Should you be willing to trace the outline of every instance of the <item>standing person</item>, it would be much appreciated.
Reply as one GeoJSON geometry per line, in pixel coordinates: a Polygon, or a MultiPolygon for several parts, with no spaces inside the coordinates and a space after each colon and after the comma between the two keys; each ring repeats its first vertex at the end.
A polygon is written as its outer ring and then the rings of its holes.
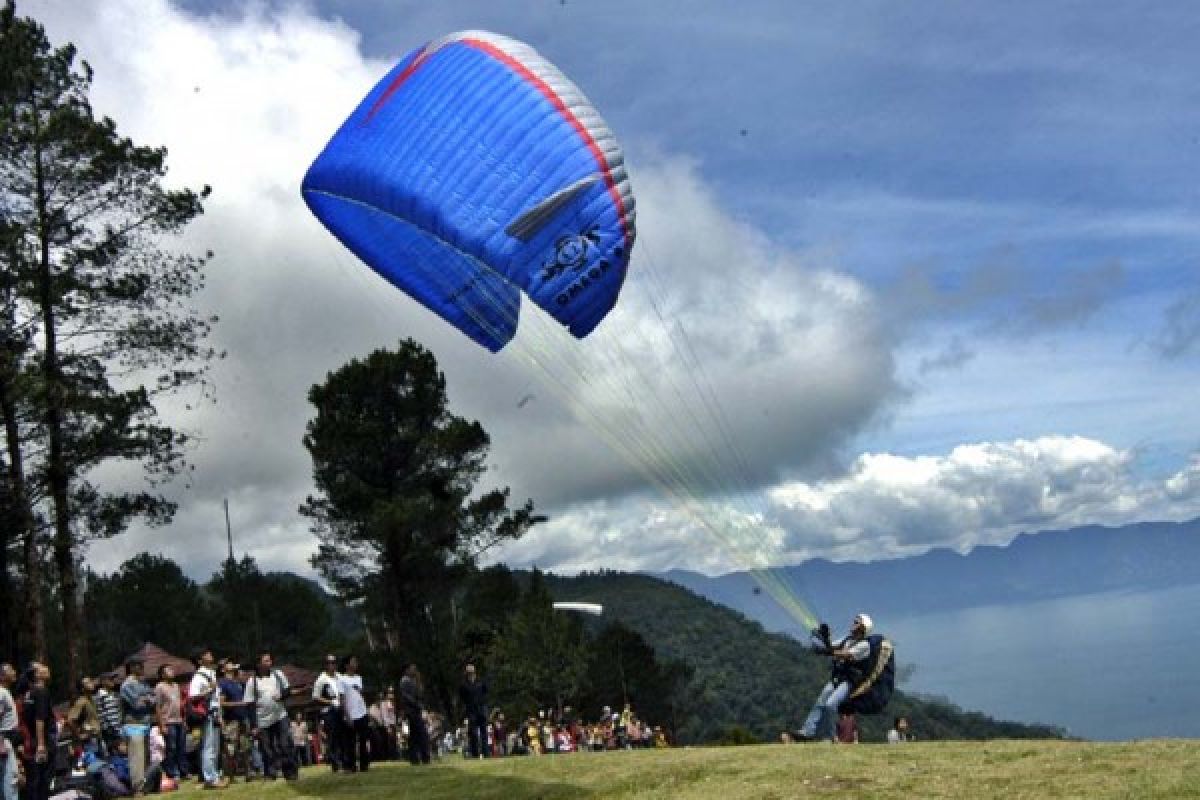
{"type": "Polygon", "coordinates": [[[310,765],[308,734],[308,726],[301,711],[295,711],[290,724],[291,737],[293,752],[293,760],[297,767],[310,765]]]}
{"type": "Polygon", "coordinates": [[[80,678],[77,684],[77,697],[67,713],[66,721],[72,737],[76,743],[80,745],[83,752],[97,753],[100,745],[100,720],[94,703],[95,683],[91,677],[80,678]]]}
{"type": "Polygon", "coordinates": [[[35,662],[30,668],[28,675],[28,686],[22,696],[22,718],[28,730],[32,751],[25,754],[26,800],[48,800],[51,779],[53,774],[53,759],[57,737],[57,728],[48,689],[51,673],[46,665],[35,662]]]}
{"type": "Polygon", "coordinates": [[[338,687],[339,674],[337,670],[337,658],[330,653],[324,660],[324,669],[313,684],[312,697],[320,708],[320,724],[324,731],[326,739],[325,754],[332,771],[336,772],[341,768],[344,758],[344,743],[345,735],[340,706],[340,693],[338,687]]]}
{"type": "Polygon", "coordinates": [[[200,765],[204,787],[208,789],[226,789],[229,784],[228,779],[222,777],[220,765],[221,697],[219,682],[214,669],[215,662],[211,649],[201,648],[196,651],[192,660],[196,667],[188,689],[190,712],[199,716],[202,730],[200,765]]]}
{"type": "Polygon", "coordinates": [[[409,728],[408,745],[408,758],[411,764],[429,764],[431,759],[429,735],[423,715],[421,677],[416,664],[408,664],[399,685],[399,696],[401,708],[409,728]]]}
{"type": "Polygon", "coordinates": [[[185,780],[188,774],[187,753],[187,731],[184,723],[181,692],[172,667],[165,664],[158,669],[159,680],[155,687],[156,713],[157,724],[165,741],[165,756],[161,765],[165,774],[176,780],[185,780]]]}
{"type": "Polygon", "coordinates": [[[840,744],[857,744],[859,740],[856,717],[853,713],[845,712],[840,712],[838,720],[836,724],[834,742],[840,744]]]}
{"type": "Polygon", "coordinates": [[[124,724],[148,725],[152,722],[155,710],[154,690],[145,682],[143,677],[144,663],[139,659],[133,658],[126,662],[126,677],[120,687],[120,695],[124,724]]]}
{"type": "Polygon", "coordinates": [[[249,729],[247,703],[244,699],[245,686],[239,681],[240,665],[231,659],[222,659],[219,665],[220,675],[218,682],[220,697],[223,762],[224,772],[231,781],[240,774],[248,782],[251,778],[249,729]]]}
{"type": "MultiPolygon", "coordinates": [[[[807,716],[798,738],[802,741],[812,741],[831,738],[833,722],[841,704],[845,701],[853,687],[850,677],[849,668],[867,661],[870,657],[870,644],[866,641],[873,624],[870,616],[864,613],[854,616],[850,632],[836,643],[830,643],[826,653],[831,656],[833,662],[830,680],[823,687],[807,716]]],[[[828,626],[821,628],[827,637],[828,626]]]]}
{"type": "Polygon", "coordinates": [[[476,667],[471,663],[467,663],[464,668],[464,678],[459,690],[460,699],[464,706],[467,717],[468,735],[468,744],[470,756],[476,758],[491,757],[488,733],[488,686],[477,674],[476,667]]]}
{"type": "Polygon", "coordinates": [[[344,724],[348,727],[344,744],[343,765],[348,772],[367,771],[370,761],[368,741],[370,733],[368,713],[363,693],[362,677],[358,675],[358,661],[355,655],[349,655],[343,658],[341,673],[338,680],[338,690],[341,700],[341,710],[344,724]],[[357,750],[357,765],[354,757],[357,750]]]}
{"type": "Polygon", "coordinates": [[[100,721],[104,754],[115,752],[116,746],[120,739],[121,710],[119,697],[116,693],[116,683],[117,673],[109,671],[100,675],[99,684],[94,696],[94,701],[100,721]]]}
{"type": "Polygon", "coordinates": [[[0,663],[0,750],[3,754],[0,758],[0,797],[4,800],[17,800],[17,779],[19,771],[18,748],[21,744],[16,703],[11,691],[16,679],[16,672],[9,663],[0,663]]]}
{"type": "Polygon", "coordinates": [[[389,686],[379,704],[382,724],[386,735],[385,740],[385,746],[382,756],[388,760],[395,760],[398,754],[397,745],[397,718],[394,688],[389,686]]]}
{"type": "Polygon", "coordinates": [[[508,738],[508,729],[506,724],[505,715],[499,711],[494,711],[492,714],[491,727],[493,732],[494,750],[495,755],[504,756],[509,755],[508,738]]]}
{"type": "Polygon", "coordinates": [[[289,720],[284,702],[291,691],[288,681],[281,671],[273,667],[273,657],[268,651],[259,655],[254,675],[247,681],[244,698],[249,704],[251,735],[258,741],[264,764],[264,773],[267,779],[275,780],[280,769],[287,780],[296,780],[297,768],[294,758],[289,720]]]}

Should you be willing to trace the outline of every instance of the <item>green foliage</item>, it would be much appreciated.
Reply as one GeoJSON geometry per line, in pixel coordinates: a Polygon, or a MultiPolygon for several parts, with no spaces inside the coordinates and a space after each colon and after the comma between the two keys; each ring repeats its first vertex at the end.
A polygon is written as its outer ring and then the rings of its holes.
{"type": "Polygon", "coordinates": [[[91,576],[86,593],[88,643],[92,672],[114,667],[145,642],[152,642],[177,655],[187,658],[197,646],[211,647],[218,656],[231,656],[247,664],[265,649],[273,653],[277,662],[316,667],[326,651],[345,652],[353,637],[334,625],[332,602],[316,584],[289,573],[263,573],[249,556],[240,562],[228,562],[202,587],[185,576],[177,564],[166,557],[144,553],[127,560],[116,572],[107,576],[91,576]]]}
{"type": "Polygon", "coordinates": [[[261,572],[253,559],[247,556],[240,563],[227,560],[204,588],[210,609],[209,620],[212,632],[210,638],[225,653],[247,663],[265,651],[270,651],[278,661],[317,665],[325,651],[336,645],[338,638],[332,628],[332,614],[323,593],[311,583],[291,574],[261,572]]]}
{"type": "Polygon", "coordinates": [[[694,671],[682,661],[663,661],[642,635],[617,621],[608,624],[589,643],[589,657],[586,687],[581,700],[581,708],[588,712],[609,705],[618,708],[629,702],[642,720],[666,726],[673,734],[694,710],[690,708],[691,696],[689,687],[694,671]]]}
{"type": "Polygon", "coordinates": [[[125,657],[148,640],[172,652],[187,657],[198,642],[196,629],[207,622],[206,603],[199,587],[185,575],[175,562],[162,556],[143,553],[130,558],[111,576],[91,576],[85,596],[88,620],[86,634],[92,663],[106,668],[122,663],[125,657]]]}
{"type": "Polygon", "coordinates": [[[492,670],[492,684],[497,700],[506,707],[526,715],[537,709],[559,708],[570,705],[579,697],[588,666],[587,646],[582,626],[575,617],[554,611],[551,597],[542,581],[540,573],[535,570],[528,588],[521,597],[503,633],[495,641],[488,660],[492,670]]]}

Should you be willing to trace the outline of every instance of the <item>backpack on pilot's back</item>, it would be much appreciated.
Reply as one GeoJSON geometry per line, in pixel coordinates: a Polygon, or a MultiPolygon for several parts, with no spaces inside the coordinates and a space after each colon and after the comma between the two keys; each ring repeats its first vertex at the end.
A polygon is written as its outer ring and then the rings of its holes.
{"type": "Polygon", "coordinates": [[[893,643],[881,634],[874,634],[866,637],[871,649],[865,673],[862,678],[856,682],[849,696],[839,707],[842,712],[868,715],[881,713],[889,702],[894,691],[895,675],[895,656],[893,643]]]}

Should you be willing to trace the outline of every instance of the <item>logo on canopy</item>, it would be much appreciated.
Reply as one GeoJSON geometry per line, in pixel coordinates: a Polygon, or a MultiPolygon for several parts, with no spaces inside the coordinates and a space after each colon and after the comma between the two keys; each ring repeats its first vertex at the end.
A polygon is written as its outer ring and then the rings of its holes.
{"type": "Polygon", "coordinates": [[[569,270],[578,271],[588,260],[591,249],[599,245],[601,240],[597,225],[580,234],[570,234],[562,236],[556,241],[554,253],[550,260],[543,265],[542,280],[550,280],[569,270]]]}

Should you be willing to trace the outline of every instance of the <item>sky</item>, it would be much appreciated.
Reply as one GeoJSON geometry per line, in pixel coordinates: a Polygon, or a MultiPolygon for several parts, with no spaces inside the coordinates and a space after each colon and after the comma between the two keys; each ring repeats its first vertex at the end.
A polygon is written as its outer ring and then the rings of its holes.
{"type": "MultiPolygon", "coordinates": [[[[1200,516],[1200,84],[1200,9],[1185,3],[820,4],[787,0],[732,3],[556,0],[429,2],[386,0],[23,0],[17,10],[42,21],[54,43],[73,42],[95,70],[93,105],[139,143],[167,146],[171,185],[214,187],[205,212],[176,246],[215,253],[200,307],[220,316],[213,343],[228,354],[213,370],[216,404],[165,403],[162,416],[196,434],[190,479],[167,488],[180,507],[172,524],[92,545],[88,561],[104,573],[142,549],[167,554],[202,579],[225,557],[225,499],[237,547],[265,567],[308,573],[316,542],[296,508],[312,490],[311,463],[302,445],[308,388],[347,361],[412,336],[431,349],[445,372],[453,411],[480,421],[493,437],[485,486],[510,486],[516,501],[529,497],[550,520],[486,559],[558,571],[691,568],[709,573],[816,558],[869,560],[1006,542],[1018,532],[1200,516]],[[515,344],[493,357],[373,275],[323,229],[301,202],[299,180],[341,121],[407,51],[460,29],[490,29],[528,42],[583,88],[623,144],[637,201],[638,242],[619,308],[583,343],[526,320],[515,344]],[[606,379],[559,384],[529,355],[542,346],[606,379]],[[650,479],[666,465],[683,465],[685,477],[664,492],[650,479]],[[619,447],[633,429],[650,432],[652,455],[619,447]]],[[[99,475],[115,487],[140,479],[126,466],[99,475]]]]}

